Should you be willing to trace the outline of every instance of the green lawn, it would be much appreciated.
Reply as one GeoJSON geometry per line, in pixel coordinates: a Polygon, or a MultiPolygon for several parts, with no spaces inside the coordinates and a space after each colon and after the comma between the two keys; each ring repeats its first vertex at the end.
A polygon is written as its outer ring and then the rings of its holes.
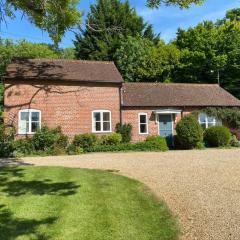
{"type": "Polygon", "coordinates": [[[136,181],[104,171],[75,169],[52,167],[26,167],[0,168],[0,240],[24,240],[28,239],[35,240],[107,240],[176,240],[179,233],[176,220],[171,214],[166,205],[158,201],[146,190],[142,184],[136,181]]]}

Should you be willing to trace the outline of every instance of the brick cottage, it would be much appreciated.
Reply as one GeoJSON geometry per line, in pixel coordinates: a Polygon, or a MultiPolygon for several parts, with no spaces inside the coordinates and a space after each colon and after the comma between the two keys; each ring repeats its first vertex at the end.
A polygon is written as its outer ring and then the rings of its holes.
{"type": "MultiPolygon", "coordinates": [[[[17,60],[8,66],[5,81],[5,94],[4,98],[5,110],[5,122],[16,127],[18,135],[32,135],[42,125],[53,127],[61,126],[63,132],[72,138],[75,134],[86,133],[107,134],[113,132],[117,123],[130,123],[133,127],[133,141],[143,140],[149,135],[159,135],[171,138],[175,133],[176,123],[185,115],[197,109],[212,106],[240,107],[240,101],[216,84],[175,84],[153,83],[123,83],[122,77],[113,62],[91,61],[48,60],[38,59],[36,60],[17,60]]],[[[200,113],[199,122],[206,128],[219,123],[218,120],[200,113]]]]}

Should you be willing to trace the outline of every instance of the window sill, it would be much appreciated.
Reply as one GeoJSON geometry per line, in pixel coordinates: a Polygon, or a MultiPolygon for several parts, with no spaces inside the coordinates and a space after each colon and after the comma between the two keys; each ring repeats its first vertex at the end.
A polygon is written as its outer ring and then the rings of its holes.
{"type": "Polygon", "coordinates": [[[112,131],[92,131],[92,133],[96,134],[100,133],[98,134],[105,133],[112,133],[112,131]]]}
{"type": "Polygon", "coordinates": [[[33,135],[37,132],[33,132],[31,133],[18,133],[18,135],[33,135]]]}

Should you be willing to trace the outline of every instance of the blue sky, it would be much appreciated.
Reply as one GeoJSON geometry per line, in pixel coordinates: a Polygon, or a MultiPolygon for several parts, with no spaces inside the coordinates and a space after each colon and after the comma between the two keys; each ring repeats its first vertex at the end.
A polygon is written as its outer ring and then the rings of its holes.
{"type": "MultiPolygon", "coordinates": [[[[206,0],[202,6],[192,6],[190,9],[184,10],[174,7],[166,7],[162,6],[158,9],[151,10],[145,6],[146,0],[130,0],[131,5],[137,9],[138,14],[142,16],[147,22],[153,25],[154,29],[157,33],[161,33],[161,37],[166,41],[172,40],[175,36],[176,30],[180,27],[185,29],[191,26],[194,26],[198,23],[204,20],[215,20],[224,17],[226,11],[236,7],[240,7],[240,0],[206,0]]],[[[3,38],[11,38],[16,40],[21,39],[26,39],[33,42],[38,42],[51,43],[51,40],[46,33],[43,32],[32,25],[25,19],[22,19],[20,14],[17,14],[16,20],[9,20],[7,26],[2,23],[0,31],[0,36],[3,38]]],[[[74,39],[74,35],[72,32],[68,32],[61,42],[60,47],[70,47],[73,45],[72,40],[74,39]]],[[[86,16],[89,9],[89,5],[95,2],[95,0],[81,0],[79,5],[79,9],[83,10],[86,16]]]]}

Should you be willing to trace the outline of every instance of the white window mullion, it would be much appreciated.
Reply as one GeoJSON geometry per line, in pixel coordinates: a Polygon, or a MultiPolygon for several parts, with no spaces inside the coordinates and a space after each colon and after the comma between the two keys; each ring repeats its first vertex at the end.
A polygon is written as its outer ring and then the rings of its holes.
{"type": "Polygon", "coordinates": [[[28,123],[29,125],[28,130],[29,128],[29,133],[32,133],[32,126],[31,122],[32,118],[32,113],[30,110],[29,115],[29,123],[28,123]]]}
{"type": "Polygon", "coordinates": [[[103,132],[103,113],[102,111],[100,115],[101,125],[101,132],[103,132]]]}

